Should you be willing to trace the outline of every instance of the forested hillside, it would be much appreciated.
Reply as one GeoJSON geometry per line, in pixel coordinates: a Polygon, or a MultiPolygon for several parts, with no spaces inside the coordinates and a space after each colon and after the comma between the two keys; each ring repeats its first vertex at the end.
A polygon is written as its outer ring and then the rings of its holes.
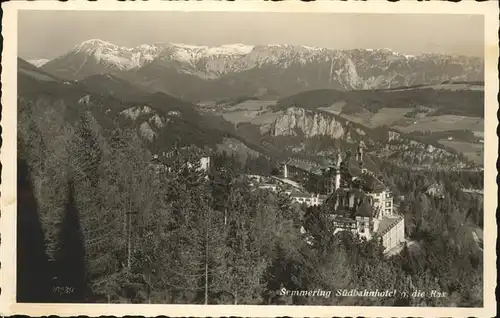
{"type": "MultiPolygon", "coordinates": [[[[482,197],[463,193],[462,189],[482,189],[482,172],[415,171],[397,165],[381,156],[373,164],[393,191],[400,211],[405,216],[406,232],[410,244],[398,256],[386,257],[381,246],[375,240],[367,242],[349,233],[334,235],[335,228],[328,219],[329,207],[308,208],[294,204],[282,190],[274,193],[250,187],[245,173],[270,175],[278,162],[270,156],[247,157],[244,161],[234,155],[214,154],[208,177],[194,164],[189,155],[175,157],[167,168],[151,161],[154,154],[188,145],[216,148],[230,130],[223,126],[225,122],[196,113],[191,104],[163,94],[111,94],[104,94],[100,85],[115,85],[105,77],[90,78],[95,84],[66,83],[32,69],[19,75],[18,115],[18,268],[17,289],[19,302],[91,302],[114,303],[364,305],[403,306],[482,306],[482,249],[475,241],[470,229],[483,227],[482,197]],[[378,289],[405,292],[434,290],[449,293],[446,298],[419,298],[305,297],[280,295],[282,289],[292,290],[378,289]],[[444,188],[443,195],[428,190],[436,184],[444,188]],[[300,230],[303,225],[311,236],[306,240],[300,230]]],[[[320,145],[330,141],[318,137],[310,142],[319,151],[320,145]]],[[[284,142],[276,142],[275,148],[283,148],[284,142]]],[[[341,148],[346,145],[340,142],[331,144],[341,148]]]]}
{"type": "Polygon", "coordinates": [[[366,242],[350,235],[333,236],[333,229],[319,211],[307,211],[291,204],[286,196],[263,191],[251,191],[240,175],[241,169],[233,157],[221,157],[207,180],[195,167],[187,168],[184,158],[178,158],[170,171],[157,172],[150,163],[150,156],[135,131],[114,126],[108,135],[88,111],[81,110],[73,124],[64,119],[70,105],[37,103],[32,104],[19,100],[19,191],[24,200],[18,200],[19,221],[17,233],[30,232],[33,236],[19,236],[19,301],[112,302],[131,303],[324,304],[351,305],[411,305],[478,306],[481,302],[482,257],[464,226],[464,199],[457,197],[436,200],[419,193],[418,179],[393,179],[397,186],[411,193],[401,206],[410,223],[410,235],[419,240],[419,252],[405,250],[402,255],[387,259],[383,257],[382,248],[373,241],[366,242]],[[324,298],[285,297],[278,294],[282,288],[331,290],[354,288],[448,291],[451,297],[418,299],[324,298]],[[299,232],[302,221],[309,219],[313,214],[315,245],[309,246],[299,232]],[[33,277],[33,264],[44,270],[33,277]]]}

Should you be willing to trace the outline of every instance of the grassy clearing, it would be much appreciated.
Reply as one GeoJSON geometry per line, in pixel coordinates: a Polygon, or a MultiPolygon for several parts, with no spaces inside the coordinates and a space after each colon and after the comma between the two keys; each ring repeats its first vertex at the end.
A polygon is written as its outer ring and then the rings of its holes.
{"type": "Polygon", "coordinates": [[[343,107],[346,105],[346,101],[338,101],[327,107],[322,107],[318,108],[318,109],[331,113],[338,115],[342,112],[343,107]]]}
{"type": "Polygon", "coordinates": [[[393,126],[396,124],[406,123],[409,124],[413,122],[413,121],[403,116],[409,112],[413,110],[409,108],[388,108],[384,107],[379,110],[375,114],[367,110],[364,110],[355,114],[349,114],[341,113],[340,116],[348,120],[371,128],[375,128],[383,126],[393,126]]]}
{"type": "Polygon", "coordinates": [[[370,121],[374,114],[367,110],[362,111],[355,114],[346,114],[344,113],[340,114],[340,116],[352,122],[360,124],[365,126],[370,127],[370,121]]]}
{"type": "Polygon", "coordinates": [[[460,130],[462,129],[474,131],[484,131],[484,119],[477,117],[472,117],[453,115],[441,115],[439,116],[434,116],[417,119],[416,118],[415,123],[408,125],[395,126],[395,128],[404,132],[425,131],[431,131],[435,132],[439,131],[460,130]]]}
{"type": "Polygon", "coordinates": [[[282,111],[274,112],[272,107],[277,103],[273,101],[249,100],[241,103],[230,108],[226,109],[222,115],[224,119],[236,125],[242,123],[249,123],[260,126],[263,125],[268,125],[275,121],[275,120],[284,113],[282,111]]]}
{"type": "Polygon", "coordinates": [[[259,113],[258,111],[239,111],[235,112],[223,113],[223,118],[228,121],[237,125],[237,124],[246,122],[248,123],[252,121],[259,113]]]}
{"type": "Polygon", "coordinates": [[[457,130],[484,131],[484,119],[477,117],[473,117],[453,115],[426,116],[418,118],[409,118],[404,116],[413,110],[409,108],[390,108],[384,107],[374,114],[366,110],[353,114],[343,114],[339,115],[350,121],[355,122],[373,128],[384,126],[393,127],[403,132],[409,133],[412,132],[435,132],[457,130]]]}
{"type": "Polygon", "coordinates": [[[482,144],[471,143],[458,141],[453,141],[442,139],[438,141],[445,146],[452,148],[463,154],[469,159],[479,164],[483,164],[483,155],[484,145],[482,144]]]}
{"type": "Polygon", "coordinates": [[[406,119],[404,116],[413,109],[405,108],[388,108],[384,107],[379,110],[370,120],[370,127],[390,126],[399,121],[406,119]]]}
{"type": "Polygon", "coordinates": [[[270,124],[274,122],[277,118],[281,116],[285,112],[280,111],[278,112],[264,112],[253,118],[250,123],[257,125],[261,125],[270,124]]]}
{"type": "Polygon", "coordinates": [[[277,112],[265,111],[248,111],[244,110],[246,111],[241,111],[226,113],[223,114],[224,119],[236,125],[240,123],[250,123],[256,125],[266,125],[270,124],[275,121],[275,120],[284,113],[281,111],[277,112]]]}

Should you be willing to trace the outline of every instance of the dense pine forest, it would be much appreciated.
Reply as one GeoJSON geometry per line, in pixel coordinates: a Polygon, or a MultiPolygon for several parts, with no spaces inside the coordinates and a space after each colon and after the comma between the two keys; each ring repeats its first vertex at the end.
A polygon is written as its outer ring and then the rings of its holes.
{"type": "Polygon", "coordinates": [[[483,228],[483,204],[481,196],[464,194],[462,188],[482,188],[482,173],[411,171],[381,161],[379,170],[397,195],[401,213],[405,215],[407,236],[415,245],[403,249],[400,255],[385,258],[382,246],[374,241],[366,241],[346,232],[337,235],[325,216],[328,212],[325,207],[309,208],[293,204],[281,190],[276,193],[249,187],[244,173],[271,174],[272,160],[262,157],[241,162],[234,156],[223,154],[214,155],[208,176],[195,165],[189,165],[190,157],[178,156],[167,170],[151,163],[152,155],[134,129],[115,123],[101,124],[89,110],[61,103],[48,105],[43,99],[32,102],[20,99],[18,109],[18,264],[17,295],[20,302],[86,302],[119,303],[354,305],[413,306],[482,306],[483,266],[482,250],[474,240],[470,228],[483,228]],[[351,289],[389,289],[404,292],[437,290],[449,294],[443,298],[405,298],[335,297],[334,290],[351,289]],[[332,297],[285,297],[278,292],[283,288],[290,290],[332,290],[332,297]],[[310,224],[313,242],[309,245],[300,232],[301,225],[310,224]],[[443,195],[431,195],[425,192],[431,184],[443,184],[443,195]]]}

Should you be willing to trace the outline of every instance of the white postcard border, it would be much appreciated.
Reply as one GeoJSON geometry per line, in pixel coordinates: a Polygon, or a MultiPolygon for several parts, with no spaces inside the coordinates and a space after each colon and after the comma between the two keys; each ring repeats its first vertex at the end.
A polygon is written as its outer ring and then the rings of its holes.
{"type": "Polygon", "coordinates": [[[233,2],[205,1],[201,2],[153,1],[120,2],[116,1],[24,2],[3,3],[2,35],[5,41],[2,56],[2,136],[3,142],[0,154],[2,169],[0,205],[1,210],[0,225],[1,240],[0,253],[1,266],[0,273],[0,315],[24,314],[36,316],[53,315],[63,316],[84,315],[90,316],[111,315],[119,316],[130,315],[155,316],[161,315],[174,316],[245,316],[265,317],[286,316],[431,316],[475,317],[494,316],[496,312],[495,290],[496,284],[496,209],[497,205],[496,164],[498,149],[498,138],[496,134],[498,123],[497,113],[498,107],[497,97],[499,84],[497,67],[498,55],[498,4],[493,1],[483,3],[468,1],[457,3],[434,1],[427,2],[405,1],[394,3],[378,0],[363,2],[318,1],[314,2],[285,1],[281,2],[247,1],[233,2]],[[389,307],[359,307],[308,306],[186,305],[79,304],[20,304],[15,301],[16,261],[16,205],[17,187],[16,169],[17,105],[16,100],[17,80],[17,15],[18,10],[120,10],[233,11],[301,12],[364,13],[392,13],[479,14],[485,16],[485,163],[484,178],[485,182],[484,197],[484,308],[389,307]]]}

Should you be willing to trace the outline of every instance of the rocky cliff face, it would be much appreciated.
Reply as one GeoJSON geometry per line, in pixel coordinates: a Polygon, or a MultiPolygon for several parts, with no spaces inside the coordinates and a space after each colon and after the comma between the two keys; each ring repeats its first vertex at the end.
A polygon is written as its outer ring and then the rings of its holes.
{"type": "Polygon", "coordinates": [[[307,138],[310,138],[314,136],[328,136],[335,139],[344,138],[347,131],[345,125],[339,121],[333,116],[318,112],[308,111],[302,108],[291,107],[287,109],[283,115],[276,119],[271,131],[273,136],[295,136],[301,133],[307,138]]]}
{"type": "MultiPolygon", "coordinates": [[[[298,136],[306,139],[318,136],[327,136],[333,139],[340,139],[349,143],[355,143],[359,140],[362,140],[368,145],[374,146],[377,150],[373,150],[376,156],[393,160],[403,165],[413,165],[423,167],[442,166],[452,166],[456,168],[462,168],[465,166],[457,155],[445,149],[404,137],[401,133],[389,130],[376,132],[370,129],[355,125],[351,122],[339,118],[325,112],[308,110],[297,107],[291,107],[286,109],[282,115],[276,119],[272,125],[271,132],[272,136],[298,136]]],[[[300,151],[304,149],[297,148],[296,151],[300,151]]]]}

